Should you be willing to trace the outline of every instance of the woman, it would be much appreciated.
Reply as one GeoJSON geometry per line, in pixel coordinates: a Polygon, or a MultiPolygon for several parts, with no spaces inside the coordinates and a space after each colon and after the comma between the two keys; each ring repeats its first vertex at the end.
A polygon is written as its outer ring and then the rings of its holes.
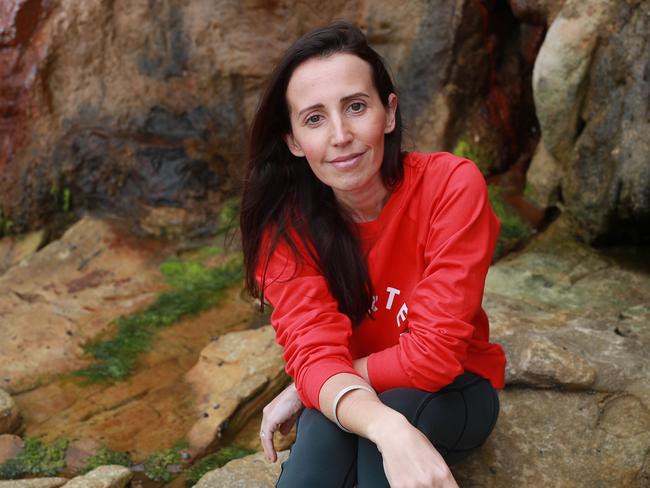
{"type": "Polygon", "coordinates": [[[248,290],[274,307],[271,319],[279,343],[283,346],[286,371],[295,381],[265,408],[260,436],[268,460],[277,460],[272,437],[277,429],[287,434],[299,413],[297,437],[278,482],[278,487],[306,487],[457,486],[447,465],[460,460],[482,444],[492,430],[498,414],[497,388],[503,387],[505,356],[499,346],[488,342],[488,320],[481,306],[484,282],[500,226],[489,205],[484,179],[473,163],[446,153],[422,154],[401,152],[401,121],[397,93],[380,56],[368,46],[364,35],[353,24],[338,22],[305,35],[290,47],[272,74],[254,119],[242,206],[241,222],[248,290]]]}

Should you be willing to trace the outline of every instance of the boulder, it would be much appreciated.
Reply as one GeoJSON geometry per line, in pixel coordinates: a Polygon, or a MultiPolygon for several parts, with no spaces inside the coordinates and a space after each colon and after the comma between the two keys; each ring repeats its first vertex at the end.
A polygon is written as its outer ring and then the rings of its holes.
{"type": "Polygon", "coordinates": [[[124,488],[131,479],[133,475],[129,469],[123,466],[115,465],[107,465],[98,467],[82,476],[75,477],[69,481],[64,485],[68,488],[124,488]]]}
{"type": "MultiPolygon", "coordinates": [[[[649,40],[647,34],[650,21],[650,3],[642,1],[618,2],[611,0],[567,0],[550,27],[535,63],[533,78],[534,99],[545,148],[561,169],[561,194],[568,212],[573,216],[582,239],[590,243],[609,242],[644,242],[650,238],[650,143],[646,135],[650,132],[650,123],[645,114],[650,85],[646,68],[650,60],[649,40]]],[[[548,184],[534,183],[541,188],[542,198],[553,192],[558,171],[548,158],[540,156],[537,169],[546,172],[548,184]]]]}
{"type": "Polygon", "coordinates": [[[290,380],[284,371],[284,364],[281,347],[275,342],[275,333],[270,325],[258,329],[227,334],[210,343],[201,353],[199,361],[187,374],[185,378],[191,385],[194,394],[198,420],[191,428],[187,436],[191,451],[197,456],[204,454],[207,450],[216,447],[224,435],[229,431],[237,432],[287,385],[290,380]]]}
{"type": "Polygon", "coordinates": [[[484,305],[491,320],[491,339],[503,345],[507,355],[506,388],[500,392],[501,412],[494,432],[483,447],[453,469],[460,486],[599,486],[647,486],[650,479],[648,469],[650,446],[650,364],[647,360],[647,351],[650,346],[650,277],[645,273],[621,264],[616,256],[604,254],[572,240],[570,223],[563,217],[524,251],[491,267],[487,280],[484,305]]]}
{"type": "Polygon", "coordinates": [[[278,453],[278,459],[275,463],[271,463],[265,460],[263,453],[258,453],[242,458],[231,461],[221,468],[209,472],[204,475],[195,486],[195,488],[265,488],[274,486],[280,474],[281,465],[288,457],[288,451],[283,451],[278,453]]]}
{"type": "Polygon", "coordinates": [[[20,426],[21,422],[20,413],[12,397],[4,390],[0,387],[0,434],[8,434],[16,432],[20,426]]]}

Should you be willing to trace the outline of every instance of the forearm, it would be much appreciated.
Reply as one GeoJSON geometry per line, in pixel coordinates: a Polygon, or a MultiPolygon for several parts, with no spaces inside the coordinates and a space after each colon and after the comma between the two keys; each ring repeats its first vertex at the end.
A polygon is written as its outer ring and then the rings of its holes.
{"type": "MultiPolygon", "coordinates": [[[[402,414],[384,405],[375,394],[361,389],[356,389],[346,393],[338,402],[337,411],[339,422],[347,429],[378,444],[382,443],[389,432],[399,428],[408,422],[402,414]]],[[[331,420],[335,421],[333,410],[333,402],[340,391],[351,385],[363,385],[371,388],[368,383],[355,375],[344,373],[334,375],[328,379],[320,390],[319,401],[322,413],[331,420]]]]}

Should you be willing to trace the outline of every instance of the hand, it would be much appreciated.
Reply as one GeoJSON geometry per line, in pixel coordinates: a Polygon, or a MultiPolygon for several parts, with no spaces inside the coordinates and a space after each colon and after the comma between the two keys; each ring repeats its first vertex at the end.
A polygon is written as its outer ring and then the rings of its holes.
{"type": "Polygon", "coordinates": [[[426,436],[404,419],[401,426],[397,424],[389,425],[385,431],[379,436],[378,448],[382,454],[384,469],[391,488],[459,488],[449,468],[440,454],[433,446],[426,436]]]}
{"type": "Polygon", "coordinates": [[[279,430],[283,435],[287,435],[290,431],[298,416],[303,407],[302,401],[300,399],[294,383],[292,383],[269,403],[264,407],[260,433],[261,442],[264,450],[266,459],[272,462],[276,462],[277,455],[273,441],[274,433],[279,430]]]}

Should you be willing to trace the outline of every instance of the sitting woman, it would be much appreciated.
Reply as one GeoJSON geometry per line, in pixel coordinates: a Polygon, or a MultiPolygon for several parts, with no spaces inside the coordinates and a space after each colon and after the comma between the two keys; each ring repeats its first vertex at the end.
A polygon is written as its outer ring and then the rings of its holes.
{"type": "Polygon", "coordinates": [[[486,441],[495,424],[500,407],[495,389],[504,387],[505,356],[500,346],[489,342],[489,321],[481,306],[485,280],[500,226],[488,202],[485,180],[472,162],[448,153],[403,153],[401,149],[401,121],[397,93],[381,57],[369,47],[363,33],[350,23],[338,22],[307,34],[290,47],[271,75],[253,122],[242,207],[241,224],[248,290],[274,307],[271,319],[293,383],[265,407],[260,436],[268,460],[277,460],[272,438],[277,429],[286,434],[298,416],[297,437],[277,483],[278,487],[457,487],[448,465],[461,460],[486,441]]]}

